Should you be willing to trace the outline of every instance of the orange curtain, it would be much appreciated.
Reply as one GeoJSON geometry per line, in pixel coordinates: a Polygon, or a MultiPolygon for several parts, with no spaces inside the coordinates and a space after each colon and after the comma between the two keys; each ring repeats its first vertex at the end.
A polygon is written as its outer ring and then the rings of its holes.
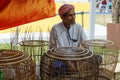
{"type": "Polygon", "coordinates": [[[39,20],[50,17],[55,16],[56,12],[55,14],[55,4],[54,0],[0,0],[0,30],[11,28],[16,26],[31,22],[38,20],[39,20]]]}

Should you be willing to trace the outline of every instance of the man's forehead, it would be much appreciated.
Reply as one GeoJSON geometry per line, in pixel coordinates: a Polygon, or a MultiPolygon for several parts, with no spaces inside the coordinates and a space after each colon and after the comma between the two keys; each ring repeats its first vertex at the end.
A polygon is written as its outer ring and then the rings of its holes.
{"type": "Polygon", "coordinates": [[[61,16],[69,12],[73,9],[74,9],[74,6],[70,4],[65,4],[59,8],[59,15],[61,16]]]}

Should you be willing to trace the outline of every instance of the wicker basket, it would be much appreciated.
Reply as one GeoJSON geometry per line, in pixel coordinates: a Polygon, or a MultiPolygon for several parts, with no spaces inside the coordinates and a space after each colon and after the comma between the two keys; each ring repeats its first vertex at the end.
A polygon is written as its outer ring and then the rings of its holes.
{"type": "Polygon", "coordinates": [[[60,47],[62,48],[57,48],[49,50],[46,54],[42,56],[41,65],[41,79],[44,80],[97,80],[99,71],[98,69],[99,67],[97,59],[89,50],[79,48],[75,47],[60,47]]]}
{"type": "Polygon", "coordinates": [[[115,44],[113,42],[109,40],[97,39],[90,39],[92,40],[87,40],[83,41],[83,46],[88,49],[96,55],[98,55],[102,57],[102,61],[99,66],[99,80],[114,80],[115,76],[114,77],[114,72],[117,64],[118,58],[118,50],[111,45],[115,44]]]}
{"type": "Polygon", "coordinates": [[[31,57],[27,55],[27,54],[17,50],[0,50],[0,70],[1,74],[0,72],[1,77],[0,80],[35,80],[35,66],[34,62],[33,62],[31,57]]]}

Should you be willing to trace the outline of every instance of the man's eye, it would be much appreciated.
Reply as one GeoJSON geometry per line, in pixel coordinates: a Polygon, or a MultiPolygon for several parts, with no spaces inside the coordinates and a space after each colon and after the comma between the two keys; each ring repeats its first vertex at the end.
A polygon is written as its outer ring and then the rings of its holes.
{"type": "Polygon", "coordinates": [[[75,12],[74,14],[69,14],[66,16],[75,16],[75,12]]]}

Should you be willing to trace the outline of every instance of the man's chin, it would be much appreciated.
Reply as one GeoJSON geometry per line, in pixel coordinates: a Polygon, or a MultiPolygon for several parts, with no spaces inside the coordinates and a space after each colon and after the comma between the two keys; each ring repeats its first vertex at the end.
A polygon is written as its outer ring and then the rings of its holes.
{"type": "Polygon", "coordinates": [[[74,22],[71,23],[72,25],[76,23],[74,22]]]}

